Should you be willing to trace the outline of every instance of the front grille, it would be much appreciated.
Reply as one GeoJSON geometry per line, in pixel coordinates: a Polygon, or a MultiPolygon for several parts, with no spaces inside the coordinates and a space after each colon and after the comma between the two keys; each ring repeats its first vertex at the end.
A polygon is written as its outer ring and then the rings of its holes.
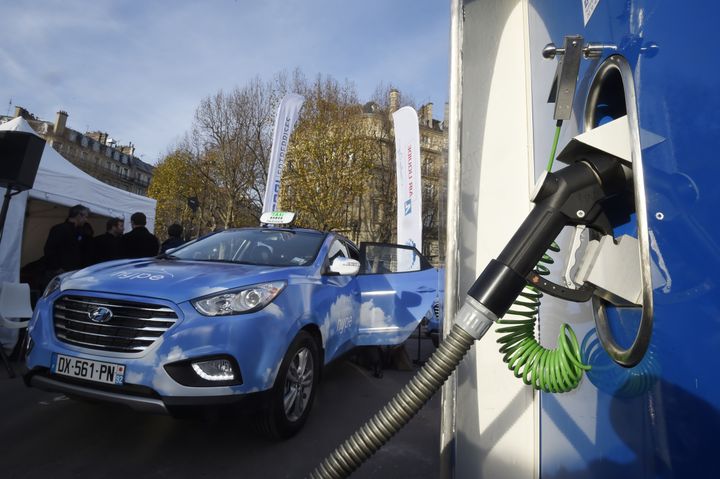
{"type": "Polygon", "coordinates": [[[129,353],[143,352],[149,346],[177,321],[177,315],[173,309],[164,305],[148,303],[79,296],[64,296],[56,301],[54,307],[54,327],[57,338],[66,343],[99,350],[129,353]],[[99,308],[108,308],[112,313],[112,318],[104,323],[93,322],[90,315],[99,308]]]}

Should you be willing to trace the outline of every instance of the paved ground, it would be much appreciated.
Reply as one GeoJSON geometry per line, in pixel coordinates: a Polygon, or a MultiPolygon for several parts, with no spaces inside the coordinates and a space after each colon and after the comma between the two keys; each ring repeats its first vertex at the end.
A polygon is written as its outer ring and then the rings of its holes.
{"type": "MultiPolygon", "coordinates": [[[[178,420],[163,416],[143,415],[123,408],[72,401],[64,396],[26,388],[20,378],[10,379],[4,369],[0,369],[0,477],[7,479],[58,478],[264,478],[304,478],[321,460],[360,426],[400,390],[415,372],[396,368],[386,369],[381,379],[375,378],[371,372],[349,359],[336,362],[327,369],[311,415],[304,429],[295,437],[283,442],[273,442],[257,437],[244,421],[178,420]]],[[[439,392],[408,425],[355,473],[352,478],[436,478],[439,470],[439,392]]],[[[417,338],[411,338],[405,346],[410,359],[425,359],[433,350],[429,340],[421,339],[419,356],[417,338]]]]}

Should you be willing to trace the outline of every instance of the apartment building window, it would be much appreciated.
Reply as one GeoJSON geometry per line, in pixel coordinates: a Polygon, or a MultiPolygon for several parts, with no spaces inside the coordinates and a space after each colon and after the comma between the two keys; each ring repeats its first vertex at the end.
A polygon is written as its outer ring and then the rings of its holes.
{"type": "Polygon", "coordinates": [[[119,154],[116,150],[113,154],[113,159],[117,161],[118,159],[119,161],[119,154]]]}
{"type": "Polygon", "coordinates": [[[82,137],[81,144],[82,147],[87,147],[88,145],[88,138],[86,137],[82,137]]]}

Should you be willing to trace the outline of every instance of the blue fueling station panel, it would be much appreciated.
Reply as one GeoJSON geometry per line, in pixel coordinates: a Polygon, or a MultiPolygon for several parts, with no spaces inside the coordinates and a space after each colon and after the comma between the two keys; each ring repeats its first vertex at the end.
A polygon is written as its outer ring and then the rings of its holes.
{"type": "MultiPolygon", "coordinates": [[[[582,35],[585,40],[614,46],[596,59],[582,60],[573,107],[573,117],[563,125],[565,141],[583,130],[587,92],[597,69],[610,54],[623,55],[632,69],[643,152],[653,276],[654,325],[650,345],[642,361],[632,369],[616,365],[599,343],[590,308],[572,318],[540,318],[540,334],[558,326],[552,321],[569,322],[578,333],[584,360],[593,367],[577,390],[563,394],[541,394],[540,469],[542,478],[720,477],[717,433],[720,429],[720,386],[718,379],[720,344],[720,292],[717,285],[720,268],[720,186],[720,55],[714,48],[720,21],[720,5],[716,2],[671,2],[608,0],[530,1],[530,54],[537,58],[548,41],[561,46],[566,35],[582,35]]],[[[537,61],[533,60],[533,89],[534,103],[535,150],[547,150],[546,123],[553,127],[552,110],[541,105],[550,89],[551,75],[543,85],[537,61]]],[[[607,307],[608,315],[618,344],[626,347],[633,341],[640,317],[639,309],[607,307]]],[[[536,159],[536,172],[544,167],[546,158],[536,159]]],[[[631,222],[621,232],[632,234],[634,226],[631,222]]]]}

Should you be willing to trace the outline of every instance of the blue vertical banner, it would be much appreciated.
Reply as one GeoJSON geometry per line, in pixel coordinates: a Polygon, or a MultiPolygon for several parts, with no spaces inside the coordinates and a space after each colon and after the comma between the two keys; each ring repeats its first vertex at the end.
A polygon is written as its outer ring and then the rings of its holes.
{"type": "MultiPolygon", "coordinates": [[[[412,107],[406,106],[398,110],[392,114],[393,118],[395,135],[397,180],[397,244],[415,247],[418,251],[422,251],[422,200],[419,135],[419,125],[417,113],[412,107]]],[[[398,271],[405,271],[419,269],[419,258],[414,254],[406,252],[400,252],[398,256],[398,271]]]]}
{"type": "Polygon", "coordinates": [[[278,107],[275,122],[266,187],[263,203],[262,213],[274,211],[277,209],[281,178],[290,137],[302,106],[304,102],[304,97],[298,94],[290,93],[285,96],[281,101],[278,107]]]}

